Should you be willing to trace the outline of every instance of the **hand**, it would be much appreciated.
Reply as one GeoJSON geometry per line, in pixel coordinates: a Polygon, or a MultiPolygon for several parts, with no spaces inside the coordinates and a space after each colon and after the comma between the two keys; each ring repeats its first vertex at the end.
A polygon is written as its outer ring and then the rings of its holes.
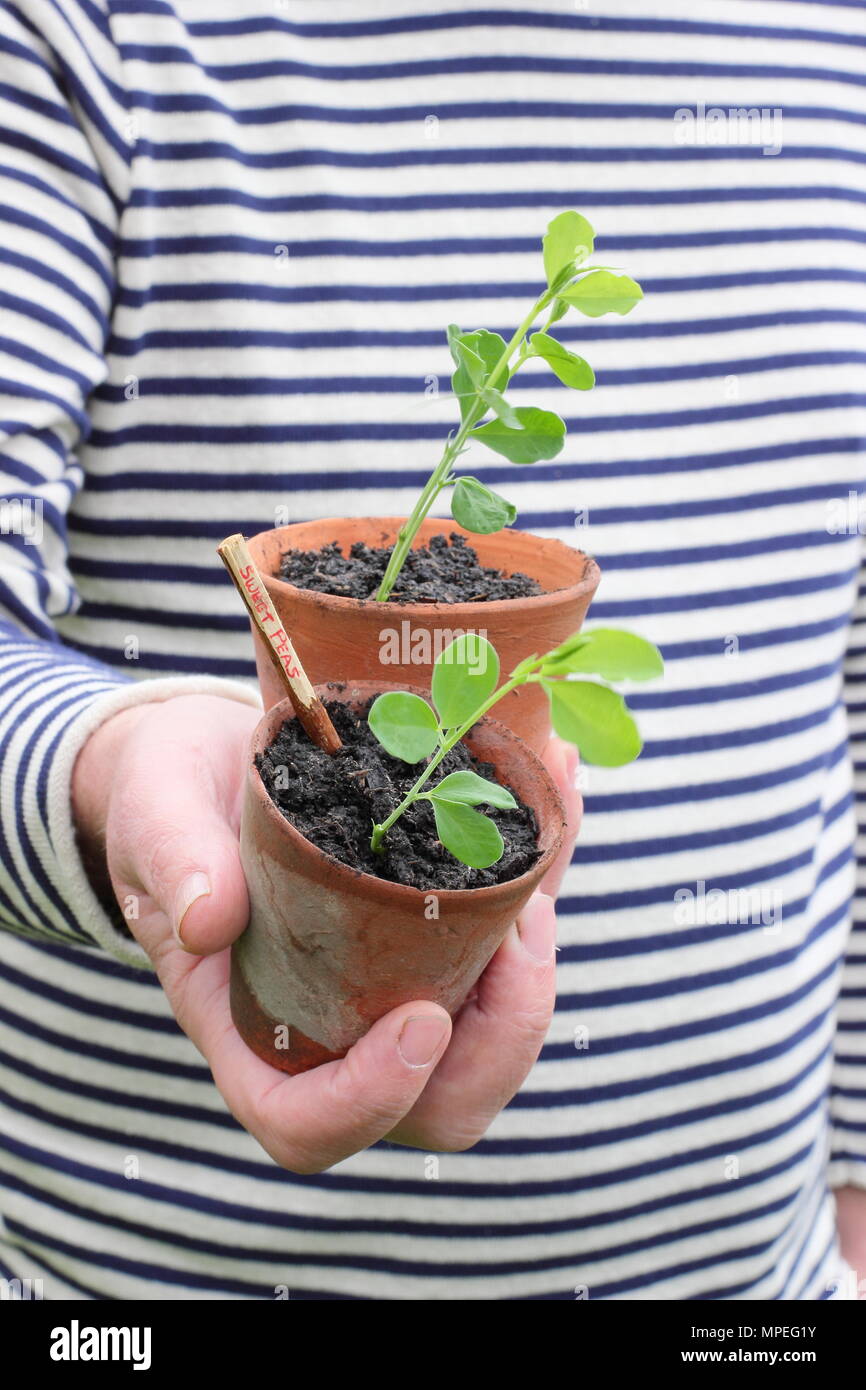
{"type": "Polygon", "coordinates": [[[845,1259],[856,1273],[859,1297],[866,1300],[866,1190],[849,1186],[837,1190],[835,1194],[837,1210],[837,1226],[841,1251],[845,1259]]]}
{"type": "Polygon", "coordinates": [[[457,1150],[472,1147],[518,1090],[537,1059],[549,1027],[555,1001],[555,900],[572,855],[582,813],[582,798],[576,788],[577,751],[554,735],[549,742],[543,759],[559,789],[567,810],[567,826],[562,850],[516,925],[512,927],[454,1022],[454,1038],[412,1110],[387,1137],[393,1141],[428,1150],[457,1150]]]}
{"type": "MultiPolygon", "coordinates": [[[[453,1026],[446,1011],[430,1001],[414,1001],[391,1011],[341,1060],[292,1078],[276,1070],[249,1051],[231,1021],[228,992],[230,944],[247,925],[249,905],[238,849],[240,810],[250,734],[261,715],[239,702],[212,696],[184,696],[123,711],[92,734],[75,764],[72,792],[75,816],[85,845],[105,857],[118,901],[137,900],[139,914],[129,927],[150,956],[179,1024],[202,1053],[231,1112],[279,1164],[300,1174],[320,1171],[384,1138],[429,1149],[463,1149],[476,1142],[521,1084],[540,1051],[553,1007],[555,914],[551,897],[571,852],[573,841],[509,934],[453,1026]]],[[[562,744],[553,740],[546,759],[568,799],[575,828],[580,808],[562,744]]]]}

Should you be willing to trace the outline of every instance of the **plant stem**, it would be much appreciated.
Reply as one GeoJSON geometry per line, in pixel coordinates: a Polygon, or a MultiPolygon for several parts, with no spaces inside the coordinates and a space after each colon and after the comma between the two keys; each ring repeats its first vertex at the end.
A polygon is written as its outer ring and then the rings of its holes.
{"type": "Polygon", "coordinates": [[[447,754],[498,701],[520,685],[533,679],[532,668],[522,670],[518,668],[517,672],[485,701],[464,724],[448,733],[416,782],[400,803],[384,822],[374,826],[371,841],[371,848],[379,853],[382,839],[387,832],[417,798],[422,788],[447,754]]]}
{"type": "MultiPolygon", "coordinates": [[[[480,397],[477,388],[475,398],[454,438],[448,443],[439,462],[424,487],[410,515],[399,532],[383,578],[375,596],[376,602],[386,602],[401,571],[419,527],[428,514],[440,491],[450,483],[451,466],[462,451],[469,433],[489,409],[480,397]]],[[[484,384],[488,387],[495,387],[503,370],[509,363],[514,350],[525,345],[524,339],[538,316],[554,296],[548,288],[539,298],[516,331],[484,384]]],[[[522,355],[517,366],[526,358],[522,355]]]]}

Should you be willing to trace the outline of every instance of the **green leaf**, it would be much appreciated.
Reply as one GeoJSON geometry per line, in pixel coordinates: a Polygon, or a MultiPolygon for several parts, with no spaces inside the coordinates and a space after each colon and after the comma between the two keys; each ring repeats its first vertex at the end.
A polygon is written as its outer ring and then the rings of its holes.
{"type": "Polygon", "coordinates": [[[466,340],[468,336],[455,324],[449,324],[447,330],[447,338],[452,358],[456,367],[463,365],[471,368],[470,375],[473,380],[482,381],[484,374],[484,367],[483,363],[466,340]]]}
{"type": "Polygon", "coordinates": [[[458,325],[452,323],[447,326],[446,335],[452,358],[455,366],[459,366],[460,360],[456,348],[456,344],[462,336],[462,331],[458,325]]]}
{"type": "Polygon", "coordinates": [[[512,793],[506,788],[487,780],[470,770],[459,770],[449,774],[426,794],[430,799],[443,799],[454,802],[460,802],[470,805],[486,804],[499,809],[513,809],[517,807],[517,803],[512,793]]]}
{"type": "Polygon", "coordinates": [[[520,423],[521,429],[513,429],[499,419],[493,420],[471,431],[468,438],[480,440],[493,450],[514,463],[527,464],[555,457],[562,449],[565,437],[565,424],[556,414],[532,407],[518,407],[515,412],[520,423]]]}
{"type": "Polygon", "coordinates": [[[485,365],[483,360],[474,349],[473,345],[469,340],[471,335],[461,333],[458,327],[452,324],[448,328],[447,332],[449,345],[456,368],[464,367],[473,384],[482,384],[486,375],[485,365]]]}
{"type": "Polygon", "coordinates": [[[597,317],[612,312],[625,316],[644,296],[639,285],[628,276],[615,274],[604,269],[591,272],[562,291],[561,298],[576,307],[586,316],[597,317]]]}
{"type": "Polygon", "coordinates": [[[499,677],[499,660],[496,651],[486,639],[470,631],[459,636],[441,652],[434,665],[431,686],[431,695],[443,728],[455,728],[467,722],[496,688],[499,677]]]}
{"type": "Polygon", "coordinates": [[[530,343],[535,354],[545,360],[562,383],[575,389],[584,390],[591,389],[595,383],[595,376],[592,368],[585,360],[568,350],[554,338],[546,333],[537,332],[531,335],[530,343]]]}
{"type": "Polygon", "coordinates": [[[663,674],[664,665],[660,652],[652,643],[630,632],[614,629],[598,628],[580,635],[581,641],[570,640],[545,659],[541,675],[558,675],[568,673],[581,673],[598,675],[609,681],[627,680],[640,681],[650,680],[663,674]]]}
{"type": "Polygon", "coordinates": [[[463,335],[457,326],[452,324],[447,329],[449,345],[456,369],[452,375],[452,390],[458,401],[462,419],[465,419],[475,400],[478,387],[483,384],[486,374],[484,362],[466,341],[468,335],[463,335]]]}
{"type": "Polygon", "coordinates": [[[504,853],[504,843],[497,825],[486,816],[463,803],[431,798],[438,837],[445,848],[456,858],[469,867],[484,868],[496,863],[504,853]]]}
{"type": "MultiPolygon", "coordinates": [[[[447,334],[449,346],[456,369],[452,376],[452,389],[459,402],[461,418],[465,419],[479,390],[483,388],[489,376],[496,366],[507,346],[500,335],[482,329],[463,334],[457,325],[448,326],[447,334]]],[[[497,384],[503,387],[507,384],[509,374],[507,367],[503,367],[497,384]]]]}
{"type": "Polygon", "coordinates": [[[605,766],[619,766],[632,761],[640,754],[642,743],[636,724],[621,695],[605,686],[586,681],[546,680],[544,684],[550,698],[553,729],[559,736],[577,746],[585,762],[605,766]]]}
{"type": "Polygon", "coordinates": [[[458,479],[453,491],[451,501],[451,512],[455,520],[466,529],[477,534],[491,534],[513,524],[517,514],[517,507],[487,487],[474,477],[465,476],[458,479]]]}
{"type": "Polygon", "coordinates": [[[493,410],[497,417],[512,428],[518,429],[522,428],[516,409],[509,403],[498,389],[490,387],[482,387],[479,392],[480,397],[489,408],[493,410]]]}
{"type": "MultiPolygon", "coordinates": [[[[487,381],[506,351],[506,343],[500,335],[480,328],[463,336],[472,351],[481,358],[485,368],[484,380],[487,381]]],[[[508,382],[510,373],[505,363],[496,382],[497,388],[504,389],[508,382]]]]}
{"type": "Polygon", "coordinates": [[[589,634],[582,630],[574,633],[563,641],[557,648],[551,650],[545,655],[544,660],[552,662],[562,660],[587,643],[589,639],[589,634]]]}
{"type": "Polygon", "coordinates": [[[390,691],[378,696],[371,707],[368,716],[368,725],[386,752],[408,763],[415,763],[431,755],[439,743],[440,731],[436,716],[430,705],[419,696],[408,692],[390,691]]]}
{"type": "Polygon", "coordinates": [[[561,280],[569,277],[576,267],[586,261],[594,250],[594,230],[586,219],[575,211],[565,211],[551,221],[543,238],[543,256],[548,285],[551,289],[561,280]]]}

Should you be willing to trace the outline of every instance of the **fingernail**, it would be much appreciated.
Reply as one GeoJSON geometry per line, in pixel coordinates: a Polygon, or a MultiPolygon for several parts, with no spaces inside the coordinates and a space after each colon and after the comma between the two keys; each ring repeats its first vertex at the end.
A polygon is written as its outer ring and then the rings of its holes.
{"type": "Polygon", "coordinates": [[[549,909],[552,901],[546,894],[538,893],[531,900],[521,915],[517,925],[519,938],[524,949],[537,963],[547,963],[554,953],[555,941],[555,914],[549,909]]]}
{"type": "Polygon", "coordinates": [[[410,1067],[421,1067],[429,1065],[437,1051],[446,1032],[447,1025],[440,1017],[429,1015],[423,1016],[411,1017],[405,1022],[398,1039],[398,1049],[403,1059],[410,1067]]]}
{"type": "Polygon", "coordinates": [[[212,890],[210,880],[204,872],[195,872],[183,880],[179,887],[176,895],[173,925],[174,934],[180,945],[184,946],[183,935],[184,919],[191,906],[201,897],[209,895],[212,890]]]}
{"type": "Polygon", "coordinates": [[[568,785],[573,785],[575,781],[578,764],[579,756],[577,748],[572,745],[568,745],[565,754],[566,778],[568,785]]]}

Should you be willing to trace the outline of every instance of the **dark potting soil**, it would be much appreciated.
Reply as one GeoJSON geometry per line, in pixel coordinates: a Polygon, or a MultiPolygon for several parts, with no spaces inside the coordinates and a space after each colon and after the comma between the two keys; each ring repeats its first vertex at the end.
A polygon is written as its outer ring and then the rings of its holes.
{"type": "MultiPolygon", "coordinates": [[[[455,532],[449,537],[444,534],[433,536],[426,546],[410,551],[390,597],[393,602],[440,603],[481,602],[529,597],[544,592],[538,582],[521,572],[507,574],[498,569],[482,567],[474,549],[460,533],[455,532]]],[[[288,550],[281,559],[281,576],[298,588],[338,596],[363,600],[374,596],[384,575],[393,547],[372,548],[361,542],[354,542],[347,557],[335,541],[314,551],[288,550]]]]}
{"type": "MultiPolygon", "coordinates": [[[[510,880],[526,872],[538,858],[536,818],[533,811],[522,803],[510,811],[479,809],[492,816],[499,828],[506,848],[500,861],[487,869],[472,869],[459,862],[438,842],[432,808],[426,801],[415,802],[383,838],[383,853],[374,853],[369,846],[373,822],[382,823],[416,782],[423,764],[409,765],[386,754],[366,724],[367,703],[358,716],[340,701],[324,702],[344,747],[333,757],[312,744],[296,719],[285,723],[257,764],[264,785],[281,813],[312,843],[349,866],[380,878],[425,890],[479,888],[510,880]]],[[[432,777],[433,784],[449,772],[469,768],[491,780],[496,780],[492,766],[475,758],[463,744],[458,744],[443,760],[432,777]]]]}

